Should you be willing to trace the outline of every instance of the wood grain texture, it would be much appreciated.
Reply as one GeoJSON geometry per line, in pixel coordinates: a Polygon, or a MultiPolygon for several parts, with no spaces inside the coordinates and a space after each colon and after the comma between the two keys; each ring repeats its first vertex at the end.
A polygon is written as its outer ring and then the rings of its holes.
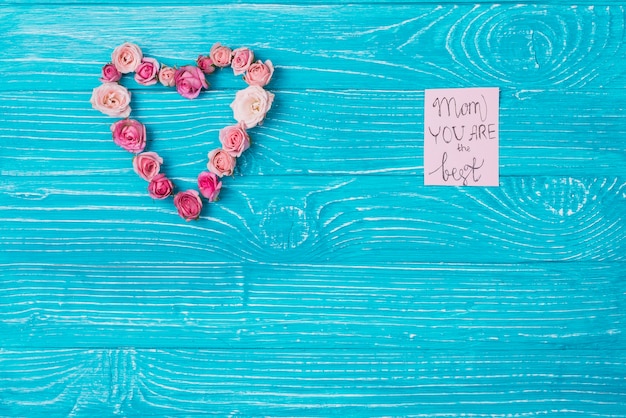
{"type": "MultiPolygon", "coordinates": [[[[108,176],[104,182],[95,174],[86,184],[80,177],[48,176],[44,179],[18,179],[24,189],[15,191],[16,181],[6,182],[1,231],[6,261],[28,262],[35,253],[40,261],[47,263],[66,257],[96,257],[103,262],[150,262],[154,255],[144,247],[151,247],[173,259],[256,263],[268,260],[314,262],[373,262],[426,262],[434,259],[443,262],[516,262],[581,260],[624,261],[626,244],[623,219],[626,207],[624,196],[626,184],[622,178],[584,179],[564,178],[507,179],[496,189],[431,188],[417,185],[417,178],[395,176],[391,181],[369,176],[332,178],[325,176],[240,177],[230,181],[222,199],[204,210],[202,222],[181,225],[171,202],[152,201],[145,193],[145,182],[134,181],[135,176],[108,176]]],[[[193,177],[184,179],[188,185],[193,185],[193,177]]]]}
{"type": "MultiPolygon", "coordinates": [[[[0,416],[237,416],[626,417],[626,280],[626,118],[626,8],[620,3],[512,2],[331,1],[277,2],[204,1],[179,6],[159,0],[112,1],[103,6],[91,0],[64,2],[11,0],[0,5],[0,271],[0,416]],[[171,202],[153,201],[132,170],[130,155],[113,145],[108,128],[112,120],[91,109],[89,96],[113,48],[124,41],[135,41],[150,55],[170,64],[187,64],[216,42],[253,48],[260,58],[273,60],[277,74],[269,87],[277,99],[264,125],[252,131],[253,147],[240,159],[235,177],[226,179],[220,202],[206,206],[199,221],[186,223],[177,216],[171,202]],[[423,187],[423,92],[425,88],[497,86],[501,89],[500,188],[423,187]]],[[[164,169],[181,188],[193,187],[197,173],[205,167],[207,152],[218,144],[218,130],[233,121],[228,106],[242,82],[224,71],[211,77],[212,88],[198,100],[182,100],[174,92],[127,83],[133,94],[133,115],[147,124],[151,148],[165,157],[164,169]]]]}
{"type": "MultiPolygon", "coordinates": [[[[273,59],[281,70],[272,88],[329,89],[410,89],[495,85],[505,91],[510,88],[533,90],[551,87],[576,90],[587,87],[625,88],[626,72],[621,64],[626,56],[626,47],[623,43],[626,11],[623,5],[605,6],[520,5],[516,4],[422,4],[417,2],[395,4],[391,7],[354,4],[306,5],[301,6],[238,4],[195,6],[139,6],[131,3],[115,6],[57,6],[53,7],[6,6],[1,9],[4,49],[0,69],[1,89],[15,90],[24,85],[40,90],[89,91],[96,85],[101,66],[116,45],[128,40],[139,43],[151,56],[178,65],[192,61],[217,41],[234,46],[245,45],[252,47],[262,57],[273,59]],[[254,30],[240,30],[244,23],[249,23],[254,30]]],[[[240,86],[238,81],[230,79],[215,87],[240,86]]]]}
{"type": "Polygon", "coordinates": [[[241,416],[275,415],[302,416],[367,416],[406,415],[421,417],[447,417],[454,416],[491,417],[495,416],[620,417],[626,406],[622,375],[626,372],[626,359],[622,351],[609,359],[590,351],[548,353],[525,350],[522,354],[503,351],[472,352],[419,350],[409,351],[387,350],[274,350],[148,350],[123,348],[112,350],[7,350],[0,361],[5,384],[0,389],[0,396],[9,399],[0,408],[4,415],[28,415],[33,409],[33,398],[41,399],[36,409],[47,414],[67,416],[140,416],[149,411],[153,416],[198,416],[202,415],[241,416]],[[597,401],[598,391],[602,391],[602,402],[597,401]],[[485,403],[484,399],[498,399],[485,403]]]}
{"type": "Polygon", "coordinates": [[[522,266],[515,264],[400,264],[336,265],[245,263],[158,263],[154,262],[111,265],[66,265],[23,263],[2,266],[2,272],[12,271],[12,282],[2,284],[4,318],[0,340],[2,347],[103,348],[125,346],[151,348],[157,340],[160,348],[226,348],[387,348],[407,350],[452,349],[459,346],[472,351],[518,347],[537,350],[594,349],[623,350],[626,346],[621,326],[626,315],[623,311],[626,289],[624,263],[545,263],[522,266]]]}

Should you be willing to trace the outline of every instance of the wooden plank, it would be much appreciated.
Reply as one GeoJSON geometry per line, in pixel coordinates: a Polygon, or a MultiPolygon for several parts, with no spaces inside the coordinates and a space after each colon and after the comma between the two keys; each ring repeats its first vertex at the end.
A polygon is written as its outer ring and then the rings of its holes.
{"type": "Polygon", "coordinates": [[[136,415],[198,416],[206,414],[248,416],[326,416],[338,414],[375,416],[406,415],[421,417],[525,417],[546,415],[560,417],[621,417],[626,407],[624,381],[626,370],[626,354],[621,350],[540,352],[527,350],[522,354],[509,351],[471,350],[334,350],[322,351],[308,348],[287,350],[184,350],[119,348],[110,350],[1,350],[0,355],[0,374],[6,384],[0,385],[0,413],[9,416],[30,416],[34,414],[91,416],[136,415]]]}
{"type": "MultiPolygon", "coordinates": [[[[382,5],[388,7],[392,7],[400,5],[415,5],[415,4],[436,6],[441,5],[466,4],[477,4],[472,0],[439,1],[429,0],[409,1],[387,0],[352,0],[349,4],[382,5]]],[[[71,5],[84,7],[103,6],[96,0],[67,0],[62,2],[58,0],[37,0],[33,1],[23,0],[4,0],[2,4],[9,5],[26,5],[44,7],[55,7],[71,5]]],[[[271,6],[278,6],[282,7],[289,6],[344,6],[345,2],[338,0],[258,0],[252,3],[271,6]]],[[[163,5],[160,7],[171,7],[171,3],[164,0],[134,0],[130,1],[116,0],[110,0],[106,5],[121,7],[152,6],[163,5]]],[[[208,6],[214,7],[224,5],[224,1],[214,0],[199,0],[188,6],[193,6],[197,7],[208,6]]],[[[229,0],[228,4],[236,6],[242,5],[247,6],[251,4],[250,0],[229,0]]],[[[526,5],[544,5],[546,0],[528,0],[523,3],[526,5]]],[[[562,0],[556,0],[550,3],[552,5],[558,5],[571,6],[572,3],[562,0]]],[[[578,5],[596,5],[597,1],[587,0],[582,0],[576,3],[578,5]]],[[[506,4],[510,3],[519,4],[517,0],[505,0],[497,2],[500,4],[506,4]]]]}
{"type": "MultiPolygon", "coordinates": [[[[405,174],[416,176],[415,185],[423,184],[423,166],[424,96],[421,90],[312,91],[276,90],[276,101],[263,126],[250,131],[254,145],[238,162],[244,175],[281,175],[319,174],[324,176],[405,174]]],[[[626,151],[620,138],[626,137],[626,129],[620,109],[626,108],[626,89],[612,90],[589,89],[577,92],[564,92],[556,90],[502,92],[500,114],[500,176],[612,176],[625,174],[626,151]]],[[[130,155],[112,143],[109,125],[116,120],[91,109],[89,92],[73,93],[21,92],[0,92],[0,175],[25,177],[38,176],[44,168],[49,175],[89,176],[96,174],[131,173],[130,155]]],[[[234,92],[208,92],[203,96],[205,100],[191,101],[179,98],[175,92],[141,92],[133,102],[133,115],[148,126],[149,148],[162,154],[169,170],[187,176],[196,176],[206,165],[208,151],[219,146],[218,130],[234,122],[230,106],[234,92]]]]}
{"type": "MultiPolygon", "coordinates": [[[[51,263],[81,257],[90,257],[103,262],[149,262],[155,259],[249,262],[254,263],[275,259],[284,262],[411,262],[514,262],[594,260],[599,261],[625,261],[626,239],[624,217],[626,210],[626,178],[506,178],[499,189],[481,188],[425,187],[414,177],[391,177],[361,176],[332,178],[328,176],[240,177],[228,182],[221,200],[206,207],[199,222],[187,224],[179,218],[171,201],[155,201],[146,195],[145,182],[134,177],[104,175],[99,179],[92,175],[87,179],[48,175],[30,178],[9,177],[4,180],[0,197],[0,241],[5,262],[29,262],[35,254],[40,262],[51,263]]],[[[182,178],[179,184],[193,186],[194,178],[182,178]]]]}
{"type": "MultiPolygon", "coordinates": [[[[108,60],[114,47],[125,41],[135,41],[149,54],[172,65],[180,65],[192,61],[217,41],[234,46],[249,45],[264,59],[272,59],[278,68],[274,88],[332,89],[347,88],[413,89],[491,85],[506,88],[542,89],[552,88],[577,90],[584,87],[623,88],[626,82],[626,73],[622,66],[626,53],[625,33],[626,13],[623,5],[589,7],[546,4],[428,4],[400,3],[387,8],[366,4],[288,6],[284,5],[224,4],[205,6],[142,6],[133,3],[107,6],[54,6],[54,14],[45,6],[6,6],[0,9],[3,56],[0,60],[0,90],[66,90],[88,91],[96,85],[101,66],[108,60]],[[158,37],[146,21],[146,15],[153,22],[170,22],[175,15],[176,24],[158,25],[158,37]],[[219,24],[206,24],[215,20],[219,15],[219,24]]],[[[216,88],[239,86],[241,82],[229,76],[215,83],[216,88]]]]}
{"type": "MultiPolygon", "coordinates": [[[[329,350],[337,349],[450,350],[513,350],[516,346],[528,350],[624,350],[626,346],[623,330],[626,296],[626,263],[536,263],[530,264],[422,263],[368,264],[238,263],[234,262],[206,263],[177,261],[159,262],[165,256],[152,252],[156,259],[151,262],[84,264],[97,258],[93,254],[59,258],[56,263],[27,262],[3,264],[0,271],[1,301],[0,345],[6,349],[33,348],[212,348],[226,349],[277,348],[329,350]]],[[[113,254],[120,250],[111,243],[104,249],[113,254]]]]}

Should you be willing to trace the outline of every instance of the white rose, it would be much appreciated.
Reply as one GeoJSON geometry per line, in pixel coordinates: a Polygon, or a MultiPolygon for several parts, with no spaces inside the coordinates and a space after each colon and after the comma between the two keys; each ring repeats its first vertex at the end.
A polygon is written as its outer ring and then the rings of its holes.
{"type": "Polygon", "coordinates": [[[258,86],[252,85],[243,90],[238,91],[234,100],[230,106],[233,109],[234,117],[237,121],[244,124],[246,128],[251,128],[262,122],[271,107],[275,95],[258,86]]]}

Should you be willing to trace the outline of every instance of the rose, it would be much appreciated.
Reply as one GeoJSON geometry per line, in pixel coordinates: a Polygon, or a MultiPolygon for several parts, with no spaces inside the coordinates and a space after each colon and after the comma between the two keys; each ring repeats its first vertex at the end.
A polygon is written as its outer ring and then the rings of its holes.
{"type": "Polygon", "coordinates": [[[122,119],[112,124],[110,128],[112,132],[114,142],[119,146],[130,152],[137,153],[142,152],[146,145],[146,127],[140,122],[133,119],[122,119]]]}
{"type": "Polygon", "coordinates": [[[137,155],[133,158],[133,169],[139,176],[145,180],[150,181],[159,173],[162,162],[163,164],[163,160],[156,152],[144,152],[137,155]]]}
{"type": "Polygon", "coordinates": [[[235,158],[228,154],[225,150],[221,149],[213,149],[208,155],[209,162],[207,164],[207,168],[221,178],[222,176],[227,175],[232,175],[236,164],[235,158]]]}
{"type": "Polygon", "coordinates": [[[249,66],[247,72],[244,76],[244,80],[250,85],[255,85],[263,87],[268,84],[272,77],[274,70],[272,62],[266,59],[265,64],[259,60],[249,66]]]}
{"type": "Polygon", "coordinates": [[[136,68],[134,77],[136,81],[140,84],[147,86],[151,85],[156,84],[157,80],[157,76],[159,72],[159,64],[157,60],[153,58],[143,58],[140,65],[136,68]]]}
{"type": "Polygon", "coordinates": [[[109,116],[116,117],[121,117],[125,118],[129,116],[131,112],[130,104],[131,96],[130,92],[124,87],[114,82],[106,82],[93,89],[92,96],[90,100],[93,108],[109,116]]]}
{"type": "Polygon", "coordinates": [[[204,171],[199,174],[198,179],[198,186],[201,194],[211,202],[216,201],[221,190],[222,182],[218,180],[216,173],[204,171]]]}
{"type": "Polygon", "coordinates": [[[176,70],[175,68],[163,65],[159,71],[158,78],[161,84],[166,87],[171,87],[175,86],[175,81],[174,77],[175,77],[176,70]]]}
{"type": "Polygon", "coordinates": [[[251,85],[245,89],[237,92],[234,100],[230,106],[233,110],[234,118],[245,126],[245,128],[251,128],[262,122],[267,112],[271,107],[274,98],[274,94],[268,92],[261,87],[255,85],[251,85]]]}
{"type": "Polygon", "coordinates": [[[116,82],[120,80],[122,76],[122,73],[118,71],[116,67],[111,63],[107,63],[109,64],[104,65],[102,69],[102,76],[100,77],[100,81],[105,82],[116,82]]]}
{"type": "Polygon", "coordinates": [[[190,99],[196,98],[199,94],[202,88],[209,88],[204,73],[196,66],[189,65],[179,68],[176,72],[174,78],[176,87],[179,94],[184,97],[190,99]]]}
{"type": "Polygon", "coordinates": [[[180,216],[187,221],[198,219],[202,208],[202,202],[197,191],[195,190],[189,190],[177,193],[174,197],[174,204],[176,207],[180,216]]]}
{"type": "Polygon", "coordinates": [[[222,145],[222,147],[227,153],[233,157],[240,157],[243,152],[250,147],[250,139],[242,123],[238,123],[240,124],[225,127],[219,131],[219,139],[222,145]]]}
{"type": "Polygon", "coordinates": [[[164,174],[158,174],[150,180],[148,187],[149,194],[152,198],[159,199],[164,199],[171,195],[173,191],[173,184],[170,180],[166,178],[164,174]]]}
{"type": "Polygon", "coordinates": [[[254,59],[254,55],[252,51],[248,48],[242,47],[234,50],[232,54],[232,60],[231,65],[235,76],[243,74],[249,67],[254,59]]]}
{"type": "Polygon", "coordinates": [[[211,48],[210,53],[210,57],[213,62],[213,64],[219,67],[226,67],[231,64],[232,56],[232,51],[229,47],[223,46],[219,43],[215,43],[211,48]]]}
{"type": "Polygon", "coordinates": [[[197,61],[197,66],[206,74],[210,74],[214,72],[215,71],[215,67],[211,58],[208,56],[199,55],[197,61]]]}
{"type": "Polygon", "coordinates": [[[127,42],[115,48],[112,54],[112,62],[119,71],[124,74],[132,72],[140,65],[143,55],[141,49],[135,44],[127,42]]]}

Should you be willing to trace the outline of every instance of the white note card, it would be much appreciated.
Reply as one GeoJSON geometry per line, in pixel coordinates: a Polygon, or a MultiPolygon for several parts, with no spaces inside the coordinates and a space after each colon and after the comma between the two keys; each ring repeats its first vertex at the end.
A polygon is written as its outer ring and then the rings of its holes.
{"type": "Polygon", "coordinates": [[[475,186],[499,186],[499,88],[457,88],[453,89],[425,89],[424,128],[424,185],[475,186]]]}

